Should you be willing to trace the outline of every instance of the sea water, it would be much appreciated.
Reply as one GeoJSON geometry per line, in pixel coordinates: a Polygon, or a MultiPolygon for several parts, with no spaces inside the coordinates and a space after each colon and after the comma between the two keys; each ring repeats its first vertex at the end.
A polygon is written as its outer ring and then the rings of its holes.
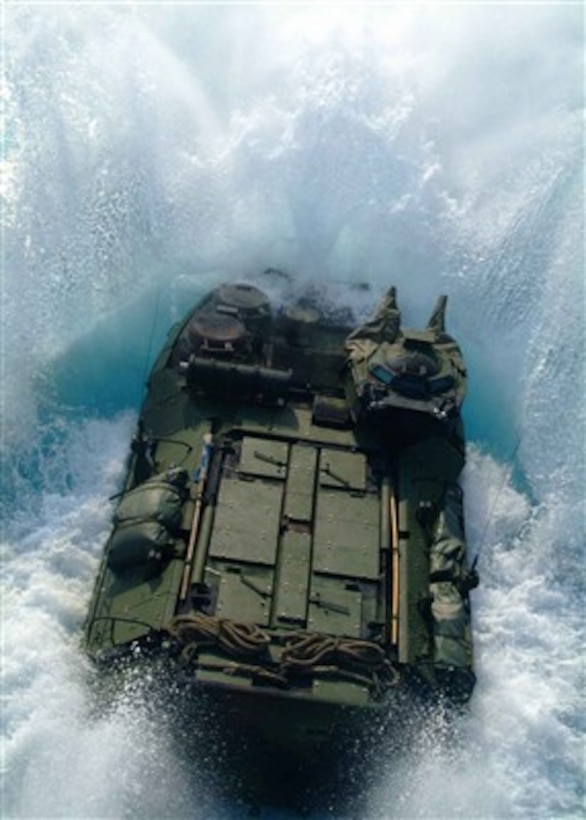
{"type": "Polygon", "coordinates": [[[390,283],[397,286],[405,325],[424,324],[438,293],[449,293],[448,325],[467,355],[471,383],[465,413],[469,444],[464,480],[469,545],[482,579],[473,597],[478,684],[456,746],[446,742],[441,716],[421,723],[399,760],[378,741],[376,778],[364,796],[362,815],[375,818],[551,818],[584,816],[583,588],[584,551],[583,12],[579,5],[265,5],[13,4],[3,6],[2,165],[2,723],[3,817],[239,817],[239,808],[206,798],[206,776],[218,766],[218,750],[202,736],[200,753],[187,764],[165,721],[135,689],[120,695],[107,713],[94,711],[87,688],[92,672],[79,647],[80,632],[109,523],[110,497],[118,489],[148,367],[169,326],[212,284],[251,277],[270,265],[285,270],[298,284],[317,283],[351,299],[357,315],[366,315],[390,283]]]}

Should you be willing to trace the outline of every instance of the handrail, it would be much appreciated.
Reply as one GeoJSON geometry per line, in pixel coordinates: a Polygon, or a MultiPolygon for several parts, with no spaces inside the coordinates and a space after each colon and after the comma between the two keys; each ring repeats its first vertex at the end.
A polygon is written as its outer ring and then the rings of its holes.
{"type": "Polygon", "coordinates": [[[200,523],[203,503],[203,494],[208,473],[212,447],[212,434],[206,433],[203,437],[203,445],[199,471],[199,478],[197,494],[187,550],[179,598],[180,602],[183,602],[187,596],[196,541],[200,523]]]}
{"type": "Polygon", "coordinates": [[[392,601],[391,624],[391,642],[396,645],[398,641],[399,611],[399,536],[396,494],[393,486],[391,483],[389,498],[389,508],[391,527],[391,582],[392,586],[391,597],[392,601]]]}

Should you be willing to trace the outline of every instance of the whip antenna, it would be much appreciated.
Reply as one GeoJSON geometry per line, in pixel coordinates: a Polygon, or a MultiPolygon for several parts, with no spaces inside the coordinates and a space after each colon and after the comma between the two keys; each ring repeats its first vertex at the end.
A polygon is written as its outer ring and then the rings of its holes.
{"type": "Polygon", "coordinates": [[[492,519],[498,501],[504,488],[510,477],[514,466],[516,456],[519,450],[522,439],[521,434],[518,434],[516,444],[510,456],[510,463],[500,484],[497,492],[494,498],[488,513],[482,533],[478,550],[473,560],[471,567],[472,571],[475,570],[481,553],[484,546],[489,525],[492,519]]]}
{"type": "Polygon", "coordinates": [[[153,318],[145,361],[144,369],[142,379],[142,388],[144,389],[146,383],[154,336],[156,327],[158,320],[161,287],[160,284],[157,288],[153,318]]]}

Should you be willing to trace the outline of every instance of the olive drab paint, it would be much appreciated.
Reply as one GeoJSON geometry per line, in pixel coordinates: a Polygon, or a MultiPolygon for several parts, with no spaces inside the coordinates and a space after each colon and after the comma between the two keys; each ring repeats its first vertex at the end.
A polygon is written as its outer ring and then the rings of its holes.
{"type": "Polygon", "coordinates": [[[244,722],[255,719],[260,731],[303,746],[304,723],[335,721],[338,708],[364,712],[392,709],[397,696],[413,687],[462,702],[470,696],[474,683],[469,594],[478,581],[467,562],[462,496],[458,481],[466,456],[460,409],[466,392],[466,371],[459,345],[445,330],[446,297],[440,297],[424,330],[403,329],[394,287],[390,289],[372,319],[353,328],[346,311],[324,311],[311,293],[277,309],[254,284],[226,284],[210,292],[171,333],[151,372],[126,475],[90,606],[85,632],[87,652],[103,663],[146,647],[159,656],[181,657],[195,684],[230,698],[244,722]],[[274,722],[277,709],[295,709],[295,721],[274,722]],[[257,704],[271,701],[265,725],[257,704]]]}

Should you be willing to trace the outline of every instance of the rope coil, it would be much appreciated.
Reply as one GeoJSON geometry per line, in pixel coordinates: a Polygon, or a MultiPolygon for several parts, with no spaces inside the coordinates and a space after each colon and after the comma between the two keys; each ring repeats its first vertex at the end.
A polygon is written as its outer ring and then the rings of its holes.
{"type": "Polygon", "coordinates": [[[223,619],[197,612],[193,614],[176,616],[168,626],[168,633],[184,646],[180,656],[187,663],[195,663],[202,668],[209,668],[229,674],[250,674],[260,682],[274,686],[289,687],[289,675],[309,674],[320,677],[342,677],[380,692],[388,685],[395,685],[398,681],[398,674],[388,660],[382,647],[371,641],[351,639],[301,631],[289,634],[282,652],[280,663],[267,666],[268,650],[271,640],[269,635],[254,624],[223,619]],[[213,664],[198,661],[198,654],[202,647],[218,647],[232,657],[260,661],[263,665],[239,663],[213,664]]]}
{"type": "Polygon", "coordinates": [[[310,633],[299,632],[292,635],[287,642],[282,654],[282,666],[297,670],[310,670],[320,665],[344,667],[350,666],[355,668],[372,670],[382,666],[386,659],[383,649],[375,643],[369,641],[335,638],[325,635],[310,633]]]}
{"type": "Polygon", "coordinates": [[[175,617],[168,627],[169,633],[187,646],[195,644],[197,647],[217,645],[231,655],[249,657],[254,657],[264,654],[270,642],[270,637],[254,624],[237,622],[226,619],[219,619],[200,612],[193,615],[184,615],[175,617]]]}

